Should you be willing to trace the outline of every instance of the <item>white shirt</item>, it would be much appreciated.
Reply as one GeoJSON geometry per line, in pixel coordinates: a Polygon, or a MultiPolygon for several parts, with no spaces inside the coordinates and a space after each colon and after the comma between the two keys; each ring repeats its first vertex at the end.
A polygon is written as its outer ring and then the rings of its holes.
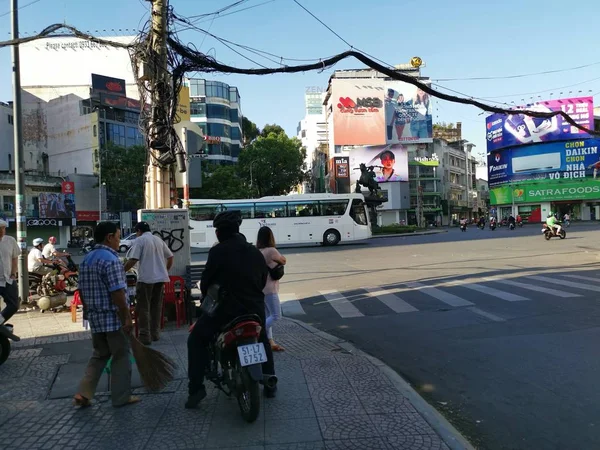
{"type": "MultiPolygon", "coordinates": [[[[17,258],[21,252],[17,242],[13,237],[5,235],[0,241],[0,286],[3,287],[7,284],[5,283],[12,284],[11,273],[13,271],[12,264],[12,259],[17,258]]],[[[16,273],[16,266],[14,270],[16,273]]]]}
{"type": "Polygon", "coordinates": [[[48,259],[51,259],[56,251],[55,246],[52,244],[51,243],[47,243],[44,247],[42,251],[43,256],[48,259]]]}
{"type": "Polygon", "coordinates": [[[169,282],[169,275],[166,266],[166,260],[174,255],[169,249],[165,242],[159,237],[154,235],[150,232],[146,232],[134,240],[132,245],[127,254],[127,259],[135,259],[139,261],[138,266],[138,281],[143,283],[150,284],[164,282],[169,282]]]}
{"type": "Polygon", "coordinates": [[[32,273],[44,265],[41,261],[43,257],[42,251],[35,247],[30,250],[28,257],[28,271],[32,273]]]}

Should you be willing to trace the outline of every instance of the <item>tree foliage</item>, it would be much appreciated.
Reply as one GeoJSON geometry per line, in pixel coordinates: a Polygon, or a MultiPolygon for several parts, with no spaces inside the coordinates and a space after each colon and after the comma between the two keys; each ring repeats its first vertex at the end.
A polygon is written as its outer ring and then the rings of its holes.
{"type": "Polygon", "coordinates": [[[306,152],[298,138],[289,138],[280,127],[267,125],[263,130],[268,130],[266,135],[262,134],[239,154],[239,170],[243,177],[250,182],[249,186],[254,194],[259,197],[266,196],[284,195],[288,193],[305,179],[305,163],[306,152]]]}
{"type": "Polygon", "coordinates": [[[134,211],[143,207],[144,199],[144,183],[147,152],[145,146],[135,146],[126,148],[109,144],[108,149],[101,149],[101,182],[106,183],[107,201],[108,210],[112,212],[127,211],[134,211]]]}
{"type": "Polygon", "coordinates": [[[235,165],[229,165],[225,166],[221,165],[209,164],[203,169],[203,179],[202,188],[191,190],[190,195],[193,198],[218,199],[237,199],[250,197],[248,183],[240,175],[239,166],[235,165]]]}
{"type": "Polygon", "coordinates": [[[242,131],[244,147],[248,145],[255,139],[259,136],[260,132],[256,124],[251,121],[245,117],[242,117],[242,131]]]}
{"type": "Polygon", "coordinates": [[[274,124],[266,124],[260,132],[260,136],[265,137],[269,136],[269,134],[273,133],[277,135],[282,134],[286,134],[284,130],[281,126],[274,124]]]}

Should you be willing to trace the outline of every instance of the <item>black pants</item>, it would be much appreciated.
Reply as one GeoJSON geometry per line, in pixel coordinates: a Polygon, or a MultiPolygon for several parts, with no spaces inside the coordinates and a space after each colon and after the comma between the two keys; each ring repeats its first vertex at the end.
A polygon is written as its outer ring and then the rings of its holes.
{"type": "MultiPolygon", "coordinates": [[[[212,318],[202,315],[198,319],[193,329],[188,338],[187,344],[188,348],[188,365],[189,393],[192,394],[203,388],[204,384],[204,377],[210,362],[209,345],[216,333],[233,318],[212,318]]],[[[259,341],[263,343],[266,351],[267,361],[262,366],[263,374],[268,375],[275,375],[273,355],[267,336],[263,320],[263,324],[259,338],[259,341]]]]}
{"type": "Polygon", "coordinates": [[[17,282],[13,280],[12,284],[6,283],[6,287],[0,287],[0,296],[2,296],[6,305],[6,306],[0,313],[5,320],[5,322],[7,321],[18,311],[19,305],[18,289],[17,282]]]}

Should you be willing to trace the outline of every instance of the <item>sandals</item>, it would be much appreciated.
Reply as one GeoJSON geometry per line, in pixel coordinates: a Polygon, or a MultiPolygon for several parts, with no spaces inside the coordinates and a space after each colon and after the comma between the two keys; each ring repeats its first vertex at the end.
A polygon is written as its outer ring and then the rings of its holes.
{"type": "Polygon", "coordinates": [[[76,406],[83,408],[91,406],[91,401],[85,397],[80,394],[76,394],[73,398],[73,405],[76,406]]]}

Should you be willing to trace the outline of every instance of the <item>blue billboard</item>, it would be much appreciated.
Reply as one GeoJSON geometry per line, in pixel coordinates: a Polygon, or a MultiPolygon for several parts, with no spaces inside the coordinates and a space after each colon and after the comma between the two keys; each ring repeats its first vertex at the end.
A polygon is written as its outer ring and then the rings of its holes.
{"type": "Polygon", "coordinates": [[[515,182],[568,179],[573,180],[591,178],[600,180],[600,155],[598,151],[600,144],[600,139],[584,139],[566,142],[556,142],[534,145],[516,147],[488,153],[488,182],[490,187],[515,182]]]}
{"type": "MultiPolygon", "coordinates": [[[[500,114],[493,114],[486,118],[486,136],[488,152],[508,147],[526,145],[547,142],[589,138],[590,135],[566,122],[562,116],[558,115],[551,118],[535,118],[516,112],[510,115],[500,114]]],[[[589,129],[593,129],[594,124],[593,107],[593,97],[582,97],[545,101],[526,106],[528,110],[548,113],[552,112],[561,111],[569,115],[576,123],[589,129]]]]}

